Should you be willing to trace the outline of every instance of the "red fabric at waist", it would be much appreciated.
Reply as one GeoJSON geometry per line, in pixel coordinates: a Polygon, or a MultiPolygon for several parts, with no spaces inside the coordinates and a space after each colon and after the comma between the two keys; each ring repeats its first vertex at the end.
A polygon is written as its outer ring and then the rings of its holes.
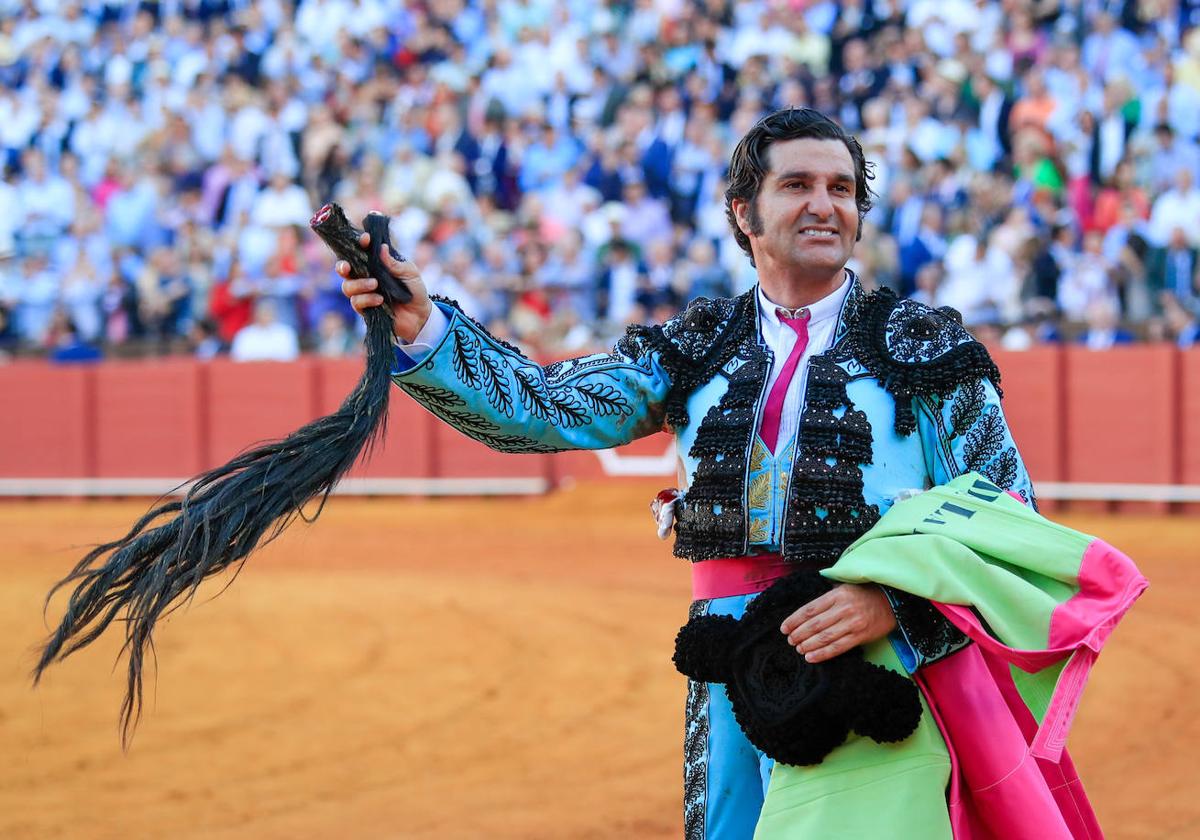
{"type": "Polygon", "coordinates": [[[782,556],[774,553],[732,558],[720,558],[692,563],[692,578],[693,600],[709,599],[762,592],[774,581],[793,572],[792,565],[783,561],[782,556]]]}

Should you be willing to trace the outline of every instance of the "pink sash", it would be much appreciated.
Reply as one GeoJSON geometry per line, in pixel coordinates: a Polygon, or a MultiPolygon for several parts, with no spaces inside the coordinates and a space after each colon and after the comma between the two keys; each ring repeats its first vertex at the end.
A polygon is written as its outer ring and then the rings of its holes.
{"type": "Polygon", "coordinates": [[[698,600],[759,593],[765,590],[770,584],[794,571],[794,565],[784,562],[780,554],[761,554],[734,558],[720,558],[692,563],[692,580],[693,600],[698,600]]]}

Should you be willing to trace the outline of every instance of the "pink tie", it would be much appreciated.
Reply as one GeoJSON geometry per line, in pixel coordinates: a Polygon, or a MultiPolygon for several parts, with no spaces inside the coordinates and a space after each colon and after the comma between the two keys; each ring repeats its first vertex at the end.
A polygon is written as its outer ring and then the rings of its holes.
{"type": "Polygon", "coordinates": [[[797,341],[784,363],[779,376],[773,386],[767,399],[760,431],[760,437],[769,450],[774,453],[780,428],[781,416],[788,388],[808,343],[808,322],[811,314],[807,309],[801,310],[801,317],[795,318],[787,317],[787,310],[777,309],[779,320],[797,333],[797,341]]]}

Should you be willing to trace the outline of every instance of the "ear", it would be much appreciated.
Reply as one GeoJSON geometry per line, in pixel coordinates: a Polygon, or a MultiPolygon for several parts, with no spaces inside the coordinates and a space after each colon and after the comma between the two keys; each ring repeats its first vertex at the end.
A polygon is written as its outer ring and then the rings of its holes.
{"type": "Polygon", "coordinates": [[[751,235],[751,226],[748,218],[749,204],[744,198],[735,198],[731,200],[730,207],[734,214],[736,222],[740,231],[749,238],[751,235]]]}

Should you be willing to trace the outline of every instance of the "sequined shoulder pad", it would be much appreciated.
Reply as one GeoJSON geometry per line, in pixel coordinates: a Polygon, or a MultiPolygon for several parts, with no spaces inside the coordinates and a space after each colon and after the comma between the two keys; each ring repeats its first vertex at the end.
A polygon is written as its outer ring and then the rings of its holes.
{"type": "Polygon", "coordinates": [[[876,291],[864,301],[854,338],[856,354],[864,365],[897,400],[896,432],[907,435],[915,429],[915,421],[909,405],[912,397],[939,395],[948,399],[958,387],[986,378],[999,390],[1000,374],[985,347],[973,338],[962,326],[959,314],[949,306],[936,309],[914,301],[898,299],[891,291],[876,291]]]}
{"type": "Polygon", "coordinates": [[[632,325],[617,346],[620,352],[635,358],[652,351],[658,352],[660,362],[671,377],[672,387],[667,400],[667,423],[676,427],[687,424],[686,400],[695,389],[710,379],[732,357],[743,340],[754,331],[756,325],[752,291],[735,298],[697,298],[682,312],[660,326],[632,325]]]}

